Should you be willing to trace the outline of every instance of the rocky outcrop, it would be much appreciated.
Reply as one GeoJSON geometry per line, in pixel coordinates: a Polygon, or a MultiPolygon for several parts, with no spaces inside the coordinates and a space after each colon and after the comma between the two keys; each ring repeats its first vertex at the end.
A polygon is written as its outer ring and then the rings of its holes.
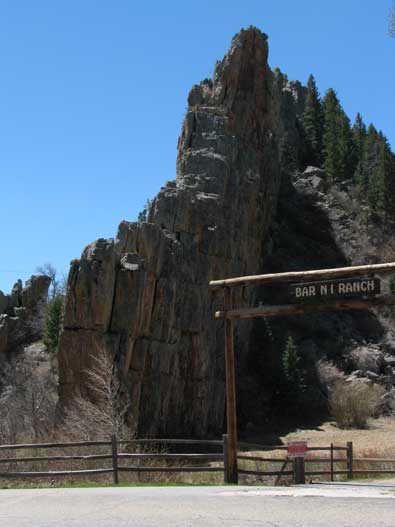
{"type": "Polygon", "coordinates": [[[11,351],[15,349],[19,344],[33,341],[39,339],[42,334],[44,319],[44,309],[47,302],[48,292],[50,284],[50,277],[42,275],[33,275],[26,283],[24,288],[20,279],[13,287],[11,294],[7,295],[0,291],[0,353],[11,351]]]}
{"type": "MultiPolygon", "coordinates": [[[[104,349],[111,353],[119,365],[132,402],[131,418],[139,435],[203,436],[221,430],[224,417],[224,381],[223,326],[213,319],[215,299],[208,290],[208,280],[224,277],[259,273],[269,249],[268,232],[276,205],[281,178],[281,167],[297,163],[298,117],[304,91],[300,85],[292,85],[280,73],[272,74],[267,63],[268,46],[266,34],[251,28],[236,35],[227,54],[216,66],[214,77],[193,87],[188,98],[188,107],[178,144],[177,177],[163,187],[151,205],[146,223],[121,223],[115,240],[99,239],[85,249],[80,260],[71,263],[63,331],[59,352],[60,400],[64,407],[77,392],[90,393],[85,372],[90,366],[92,356],[104,349]],[[288,120],[286,137],[280,115],[288,120]]],[[[238,327],[236,335],[239,363],[246,358],[251,325],[247,322],[238,327]]],[[[252,292],[243,289],[239,301],[253,302],[252,292]]]]}
{"type": "MultiPolygon", "coordinates": [[[[110,353],[118,365],[132,405],[128,417],[139,435],[204,436],[221,431],[224,418],[224,382],[223,325],[212,318],[218,300],[209,293],[208,280],[231,276],[374,263],[384,259],[378,249],[377,229],[362,224],[357,191],[351,180],[330,185],[322,169],[303,166],[306,155],[301,123],[306,90],[298,81],[291,81],[278,70],[270,71],[267,62],[267,37],[253,27],[236,35],[225,58],[216,65],[214,77],[194,86],[188,96],[188,107],[178,144],[176,179],[165,184],[150,206],[146,223],[121,222],[116,239],[100,239],[85,248],[80,259],[71,263],[63,331],[59,351],[60,407],[66,407],[77,393],[94,397],[87,374],[100,350],[110,353]]],[[[235,335],[237,358],[238,417],[240,429],[262,424],[284,413],[284,397],[282,353],[288,336],[293,336],[304,371],[306,414],[322,414],[326,387],[315,367],[320,363],[339,372],[352,383],[378,383],[391,390],[395,383],[395,339],[391,312],[368,312],[317,313],[308,317],[289,317],[236,324],[235,335]]],[[[236,293],[235,304],[283,303],[281,287],[264,287],[253,292],[246,288],[236,293]]]]}

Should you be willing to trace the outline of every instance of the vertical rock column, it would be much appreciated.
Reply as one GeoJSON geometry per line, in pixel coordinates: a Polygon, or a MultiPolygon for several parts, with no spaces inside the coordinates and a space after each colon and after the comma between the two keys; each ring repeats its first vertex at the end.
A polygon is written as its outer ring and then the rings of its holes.
{"type": "MultiPolygon", "coordinates": [[[[131,397],[132,405],[129,417],[134,423],[138,435],[203,436],[221,431],[224,417],[224,378],[223,327],[213,319],[214,300],[208,289],[208,281],[216,278],[258,273],[261,269],[266,237],[276,203],[280,179],[279,155],[273,120],[271,85],[271,73],[267,64],[267,36],[252,28],[236,35],[227,54],[216,66],[214,78],[193,87],[188,97],[188,108],[178,145],[177,178],[162,188],[153,202],[147,224],[121,222],[116,240],[99,240],[85,249],[80,260],[73,263],[70,270],[64,330],[59,352],[61,405],[67,405],[75,392],[87,390],[83,370],[89,368],[90,358],[100,346],[112,353],[123,374],[124,384],[131,397]]],[[[246,355],[250,326],[246,323],[237,330],[236,340],[239,359],[246,355]]],[[[251,292],[242,291],[236,301],[252,301],[251,292]]]]}

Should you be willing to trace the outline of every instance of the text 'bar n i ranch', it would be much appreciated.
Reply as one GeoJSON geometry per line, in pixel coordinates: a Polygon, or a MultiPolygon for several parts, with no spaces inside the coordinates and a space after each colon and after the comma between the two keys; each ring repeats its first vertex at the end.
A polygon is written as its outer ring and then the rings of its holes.
{"type": "Polygon", "coordinates": [[[296,301],[306,299],[325,299],[345,297],[362,297],[380,294],[381,290],[380,280],[376,278],[367,278],[363,279],[354,278],[350,279],[336,280],[311,283],[307,283],[291,284],[289,292],[292,298],[296,301]]]}

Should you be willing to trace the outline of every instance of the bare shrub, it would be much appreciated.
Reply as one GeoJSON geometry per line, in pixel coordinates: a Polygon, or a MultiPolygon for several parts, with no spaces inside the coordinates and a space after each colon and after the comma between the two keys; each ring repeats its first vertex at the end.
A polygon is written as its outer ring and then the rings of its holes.
{"type": "Polygon", "coordinates": [[[0,443],[11,443],[37,441],[48,438],[53,430],[57,400],[57,375],[50,356],[44,353],[42,346],[38,345],[32,345],[27,347],[18,355],[2,362],[1,367],[0,390],[0,443]]]}
{"type": "Polygon", "coordinates": [[[98,353],[92,360],[92,368],[84,372],[87,383],[85,387],[89,397],[84,397],[82,394],[75,396],[66,410],[63,428],[63,432],[70,437],[78,440],[90,440],[106,438],[114,434],[119,438],[131,438],[131,430],[125,425],[125,415],[131,403],[126,392],[122,392],[119,372],[113,361],[112,356],[102,348],[98,348],[98,353]]]}
{"type": "Polygon", "coordinates": [[[353,384],[337,381],[333,386],[329,394],[329,407],[331,415],[335,421],[339,428],[365,428],[369,418],[378,416],[383,389],[377,385],[357,384],[353,384]]]}

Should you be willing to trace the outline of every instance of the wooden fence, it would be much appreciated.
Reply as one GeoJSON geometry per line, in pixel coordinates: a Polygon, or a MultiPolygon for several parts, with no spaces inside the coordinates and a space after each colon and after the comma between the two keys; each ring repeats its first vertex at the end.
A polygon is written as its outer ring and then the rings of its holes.
{"type": "MultiPolygon", "coordinates": [[[[232,464],[228,452],[228,438],[225,434],[221,440],[147,439],[119,440],[113,435],[109,441],[94,441],[30,444],[0,445],[0,478],[52,478],[66,476],[93,476],[101,474],[112,474],[114,483],[119,484],[121,473],[142,473],[223,472],[224,483],[231,481],[232,464]],[[20,464],[41,462],[50,463],[57,461],[63,463],[78,461],[107,461],[106,466],[88,469],[33,471],[8,469],[20,464]],[[18,450],[34,451],[52,449],[75,449],[81,447],[91,448],[102,447],[108,452],[97,454],[42,455],[16,456],[18,450]],[[197,450],[220,450],[217,452],[184,453],[195,446],[197,450]],[[149,451],[141,452],[124,452],[125,448],[137,449],[142,447],[149,451]],[[158,463],[153,465],[143,465],[146,460],[158,463]],[[170,452],[178,447],[185,452],[170,452]],[[133,465],[124,465],[128,460],[133,465]],[[166,452],[160,452],[162,448],[166,448],[166,452]],[[8,457],[11,451],[14,457],[8,457]],[[9,464],[6,471],[2,469],[9,464]]],[[[332,482],[336,476],[345,476],[350,480],[356,475],[395,474],[395,459],[355,458],[353,454],[353,444],[349,441],[346,446],[310,447],[304,461],[292,459],[287,456],[287,446],[265,445],[239,442],[237,458],[239,462],[238,474],[263,478],[276,477],[276,484],[283,477],[287,477],[297,483],[304,482],[305,477],[329,476],[332,482]],[[392,469],[374,468],[377,463],[387,466],[394,462],[392,469]],[[281,457],[271,457],[274,450],[285,454],[281,457]],[[258,468],[253,469],[244,465],[255,462],[258,468]],[[269,467],[272,463],[281,465],[278,470],[269,467]],[[369,468],[357,468],[362,463],[369,468]],[[316,455],[321,452],[327,452],[327,455],[316,455]]]]}
{"type": "Polygon", "coordinates": [[[354,457],[353,442],[347,442],[346,446],[336,446],[332,444],[326,447],[309,447],[306,456],[300,464],[300,458],[293,459],[286,456],[279,458],[247,455],[245,451],[282,451],[287,454],[287,446],[268,446],[256,444],[244,443],[237,444],[244,452],[238,454],[238,460],[260,463],[273,464],[281,464],[280,470],[255,470],[238,468],[238,474],[258,476],[277,476],[276,483],[282,476],[292,476],[295,483],[304,482],[305,477],[313,478],[327,476],[334,482],[336,476],[344,476],[348,479],[353,479],[354,475],[370,476],[385,474],[395,474],[395,459],[385,458],[372,458],[354,457]],[[392,466],[391,468],[376,468],[377,465],[392,466]],[[317,454],[321,452],[329,452],[326,456],[317,454]],[[366,468],[359,468],[362,464],[366,468]]]}
{"type": "Polygon", "coordinates": [[[120,472],[160,472],[164,473],[185,472],[224,472],[226,465],[224,461],[224,441],[167,439],[151,439],[119,440],[113,435],[110,441],[91,441],[56,443],[26,444],[10,445],[0,445],[0,474],[0,478],[25,478],[36,477],[43,478],[50,477],[82,475],[112,474],[114,483],[118,485],[120,472]],[[5,471],[1,470],[2,465],[9,464],[62,461],[66,462],[74,460],[111,460],[111,467],[80,470],[21,471],[9,470],[5,471]],[[78,448],[80,447],[108,447],[108,453],[103,454],[75,455],[66,455],[10,457],[3,457],[1,453],[19,450],[58,449],[78,448]],[[169,447],[180,444],[184,449],[193,445],[221,448],[221,453],[191,453],[149,452],[137,453],[121,452],[122,448],[129,446],[142,446],[157,450],[164,446],[169,447]],[[157,465],[151,466],[141,466],[137,463],[146,460],[157,460],[161,462],[180,461],[178,462],[194,461],[189,467],[181,463],[175,466],[157,465]],[[130,466],[126,466],[122,463],[125,459],[137,462],[130,466]],[[208,462],[222,462],[222,467],[211,466],[208,462]]]}

